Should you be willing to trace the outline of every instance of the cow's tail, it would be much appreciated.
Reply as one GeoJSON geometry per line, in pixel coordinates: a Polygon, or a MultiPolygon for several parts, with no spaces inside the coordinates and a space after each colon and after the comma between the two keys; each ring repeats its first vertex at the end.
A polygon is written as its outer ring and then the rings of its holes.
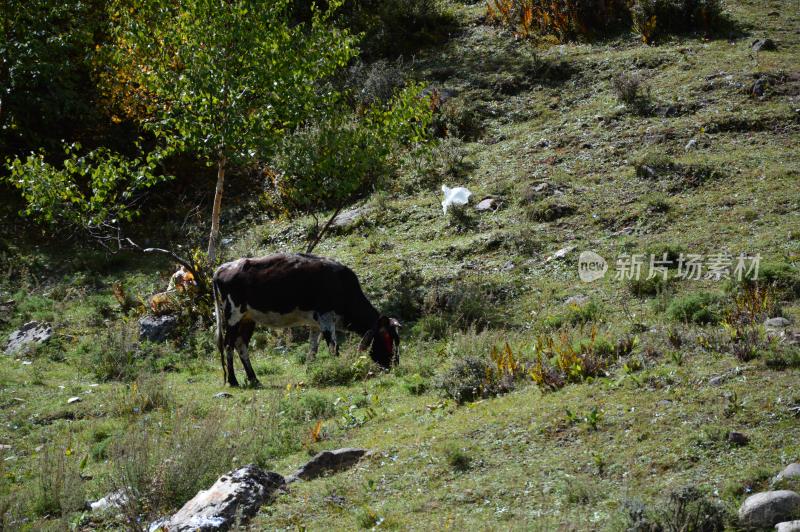
{"type": "Polygon", "coordinates": [[[212,289],[215,307],[216,325],[216,340],[218,349],[220,354],[220,358],[223,371],[223,383],[227,382],[227,370],[225,362],[224,347],[223,317],[223,303],[221,299],[221,294],[217,282],[216,275],[212,280],[212,289]]]}

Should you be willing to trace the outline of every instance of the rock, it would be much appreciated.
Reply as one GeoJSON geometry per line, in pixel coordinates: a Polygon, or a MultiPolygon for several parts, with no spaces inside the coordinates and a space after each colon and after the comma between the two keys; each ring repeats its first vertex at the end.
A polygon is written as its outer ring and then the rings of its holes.
{"type": "Polygon", "coordinates": [[[760,493],[748,497],[741,506],[738,513],[740,523],[745,526],[756,528],[768,528],[786,520],[795,517],[800,510],[800,495],[793,491],[785,490],[780,490],[760,493]]]}
{"type": "Polygon", "coordinates": [[[744,434],[739,432],[732,431],[728,433],[728,442],[733,445],[740,446],[746,446],[749,442],[749,437],[744,434]]]}
{"type": "Polygon", "coordinates": [[[75,397],[70,397],[67,401],[68,404],[72,404],[77,403],[82,401],[82,398],[77,396],[73,396],[75,397]]]}
{"type": "Polygon", "coordinates": [[[9,451],[13,448],[12,447],[11,445],[4,444],[0,444],[0,451],[9,451]]]}
{"type": "Polygon", "coordinates": [[[119,508],[127,503],[128,500],[124,490],[120,489],[120,490],[115,491],[96,501],[87,503],[87,508],[93,512],[102,512],[106,510],[119,508]]]}
{"type": "Polygon", "coordinates": [[[684,148],[687,152],[697,148],[697,143],[696,139],[690,139],[684,148]]]}
{"type": "Polygon", "coordinates": [[[780,481],[786,479],[800,479],[800,463],[792,463],[785,468],[775,477],[775,481],[780,481]]]}
{"type": "Polygon", "coordinates": [[[176,513],[167,519],[155,522],[150,527],[151,531],[162,529],[170,532],[225,531],[253,517],[263,504],[272,500],[276,491],[285,485],[285,479],[277,473],[264,471],[255,465],[251,464],[221,476],[208,490],[200,491],[176,513]]]}
{"type": "Polygon", "coordinates": [[[221,392],[215,393],[213,397],[218,399],[223,398],[231,398],[232,396],[232,394],[228,392],[223,392],[225,391],[221,392]]]}
{"type": "Polygon", "coordinates": [[[789,320],[783,317],[777,317],[768,319],[764,322],[764,326],[768,328],[779,329],[787,328],[790,324],[789,320]]]}
{"type": "Polygon", "coordinates": [[[768,80],[765,78],[760,78],[754,82],[754,83],[751,87],[750,91],[753,96],[760,97],[764,96],[768,85],[768,80]]]}
{"type": "Polygon", "coordinates": [[[173,335],[178,325],[178,316],[168,314],[159,316],[145,316],[139,320],[139,336],[140,340],[145,340],[153,342],[163,342],[173,335]]]}
{"type": "Polygon", "coordinates": [[[485,211],[495,211],[499,209],[501,202],[497,198],[490,196],[483,198],[475,207],[475,210],[480,212],[485,211]]]}
{"type": "Polygon", "coordinates": [[[793,520],[795,521],[790,521],[779,523],[774,527],[777,532],[800,532],[800,520],[793,520]]]}
{"type": "Polygon", "coordinates": [[[719,375],[717,376],[711,377],[708,382],[709,385],[715,386],[719,386],[723,384],[726,379],[726,375],[719,375]]]}
{"type": "Polygon", "coordinates": [[[757,52],[766,51],[773,51],[777,50],[777,45],[772,39],[766,38],[764,39],[758,39],[753,42],[751,46],[752,50],[757,52]]]}
{"type": "Polygon", "coordinates": [[[292,474],[286,478],[287,483],[295,481],[298,479],[309,480],[316,478],[326,473],[342,471],[351,467],[359,461],[367,452],[365,449],[353,448],[344,448],[331,451],[324,451],[319,453],[303,466],[292,474]]]}
{"type": "Polygon", "coordinates": [[[563,259],[571,252],[577,247],[575,246],[567,246],[557,251],[551,256],[546,259],[546,262],[549,262],[553,260],[559,260],[563,259]]]}
{"type": "Polygon", "coordinates": [[[48,323],[35,321],[32,321],[25,324],[19,329],[10,334],[7,345],[5,349],[5,354],[10,355],[14,354],[21,350],[26,349],[32,346],[44,343],[51,339],[53,334],[52,328],[48,323]]]}
{"type": "Polygon", "coordinates": [[[341,212],[334,219],[331,224],[331,227],[338,229],[345,229],[354,226],[374,209],[370,207],[366,206],[361,206],[341,212]]]}

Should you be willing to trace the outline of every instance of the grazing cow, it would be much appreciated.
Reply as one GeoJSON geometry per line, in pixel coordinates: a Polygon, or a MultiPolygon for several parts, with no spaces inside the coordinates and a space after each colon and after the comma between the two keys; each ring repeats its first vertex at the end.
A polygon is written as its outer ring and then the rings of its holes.
{"type": "MultiPolygon", "coordinates": [[[[354,272],[336,261],[307,254],[275,254],[260,258],[244,258],[221,265],[214,273],[213,284],[217,325],[217,342],[222,362],[224,377],[231,386],[238,386],[233,366],[233,349],[237,350],[249,380],[253,384],[259,383],[249,361],[247,347],[257,322],[273,328],[309,326],[321,331],[331,353],[337,355],[336,329],[337,325],[362,336],[360,350],[370,348],[371,359],[388,370],[399,362],[399,322],[380,314],[367,299],[354,272]]],[[[317,341],[311,341],[312,357],[316,350],[317,341]]]]}

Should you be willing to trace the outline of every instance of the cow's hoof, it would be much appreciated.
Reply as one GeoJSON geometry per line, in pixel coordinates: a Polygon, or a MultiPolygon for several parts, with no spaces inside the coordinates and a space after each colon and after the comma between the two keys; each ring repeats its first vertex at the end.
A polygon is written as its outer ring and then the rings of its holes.
{"type": "Polygon", "coordinates": [[[229,386],[232,387],[239,387],[239,384],[237,380],[231,380],[233,381],[229,381],[229,386]]]}
{"type": "Polygon", "coordinates": [[[252,389],[259,389],[263,388],[263,386],[259,380],[255,380],[253,381],[249,381],[248,383],[248,387],[252,389]]]}

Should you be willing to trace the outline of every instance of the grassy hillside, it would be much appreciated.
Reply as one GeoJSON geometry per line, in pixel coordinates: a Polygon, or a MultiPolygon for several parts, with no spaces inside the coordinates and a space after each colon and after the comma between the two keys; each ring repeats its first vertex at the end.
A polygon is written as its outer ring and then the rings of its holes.
{"type": "MultiPolygon", "coordinates": [[[[253,529],[449,529],[624,530],[638,507],[649,521],[675,522],[680,496],[719,508],[726,526],[735,527],[735,511],[748,492],[765,489],[782,466],[799,459],[800,351],[788,341],[769,341],[760,327],[752,343],[735,337],[722,323],[748,303],[746,317],[759,322],[781,315],[790,321],[787,338],[800,322],[800,66],[800,15],[793,0],[729,2],[726,6],[736,29],[730,39],[677,36],[650,47],[628,33],[591,44],[534,44],[483,22],[484,4],[450,6],[462,26],[446,43],[425,50],[402,67],[448,95],[438,120],[451,133],[430,152],[409,156],[400,175],[364,201],[364,216],[324,241],[315,251],[353,267],[374,303],[405,320],[400,368],[383,375],[356,354],[357,338],[348,338],[339,361],[322,348],[318,361],[305,365],[306,335],[258,331],[252,356],[262,389],[225,389],[210,327],[197,323],[175,343],[139,344],[135,315],[122,312],[110,288],[120,280],[128,293],[143,298],[165,287],[171,265],[154,259],[67,252],[19,241],[2,252],[1,301],[15,300],[0,320],[3,337],[31,319],[52,322],[56,338],[28,355],[0,358],[0,510],[7,529],[121,528],[168,513],[234,466],[254,462],[285,475],[319,449],[361,445],[375,452],[352,471],[294,486],[254,519],[253,529]],[[662,253],[761,255],[762,283],[770,289],[766,302],[736,283],[705,279],[642,283],[614,279],[619,255],[662,253]],[[535,384],[536,344],[550,338],[557,350],[581,344],[600,360],[596,374],[578,371],[559,389],[535,384]],[[491,356],[508,343],[516,366],[500,378],[474,377],[486,396],[460,405],[452,392],[465,378],[452,369],[466,359],[496,365],[491,356]],[[470,187],[475,201],[492,194],[501,204],[497,212],[458,211],[442,214],[439,186],[470,187]],[[92,516],[82,505],[122,486],[133,486],[143,497],[120,515],[92,516]],[[578,255],[592,249],[610,263],[605,279],[583,284],[578,275],[578,255]],[[624,73],[641,95],[625,104],[614,87],[624,73]],[[755,53],[750,44],[763,36],[775,40],[778,50],[755,53]],[[732,430],[748,436],[745,446],[729,442],[732,430]],[[561,260],[554,252],[575,247],[561,260]]],[[[301,248],[308,220],[264,221],[252,204],[232,207],[222,227],[231,240],[225,259],[301,248]]]]}

